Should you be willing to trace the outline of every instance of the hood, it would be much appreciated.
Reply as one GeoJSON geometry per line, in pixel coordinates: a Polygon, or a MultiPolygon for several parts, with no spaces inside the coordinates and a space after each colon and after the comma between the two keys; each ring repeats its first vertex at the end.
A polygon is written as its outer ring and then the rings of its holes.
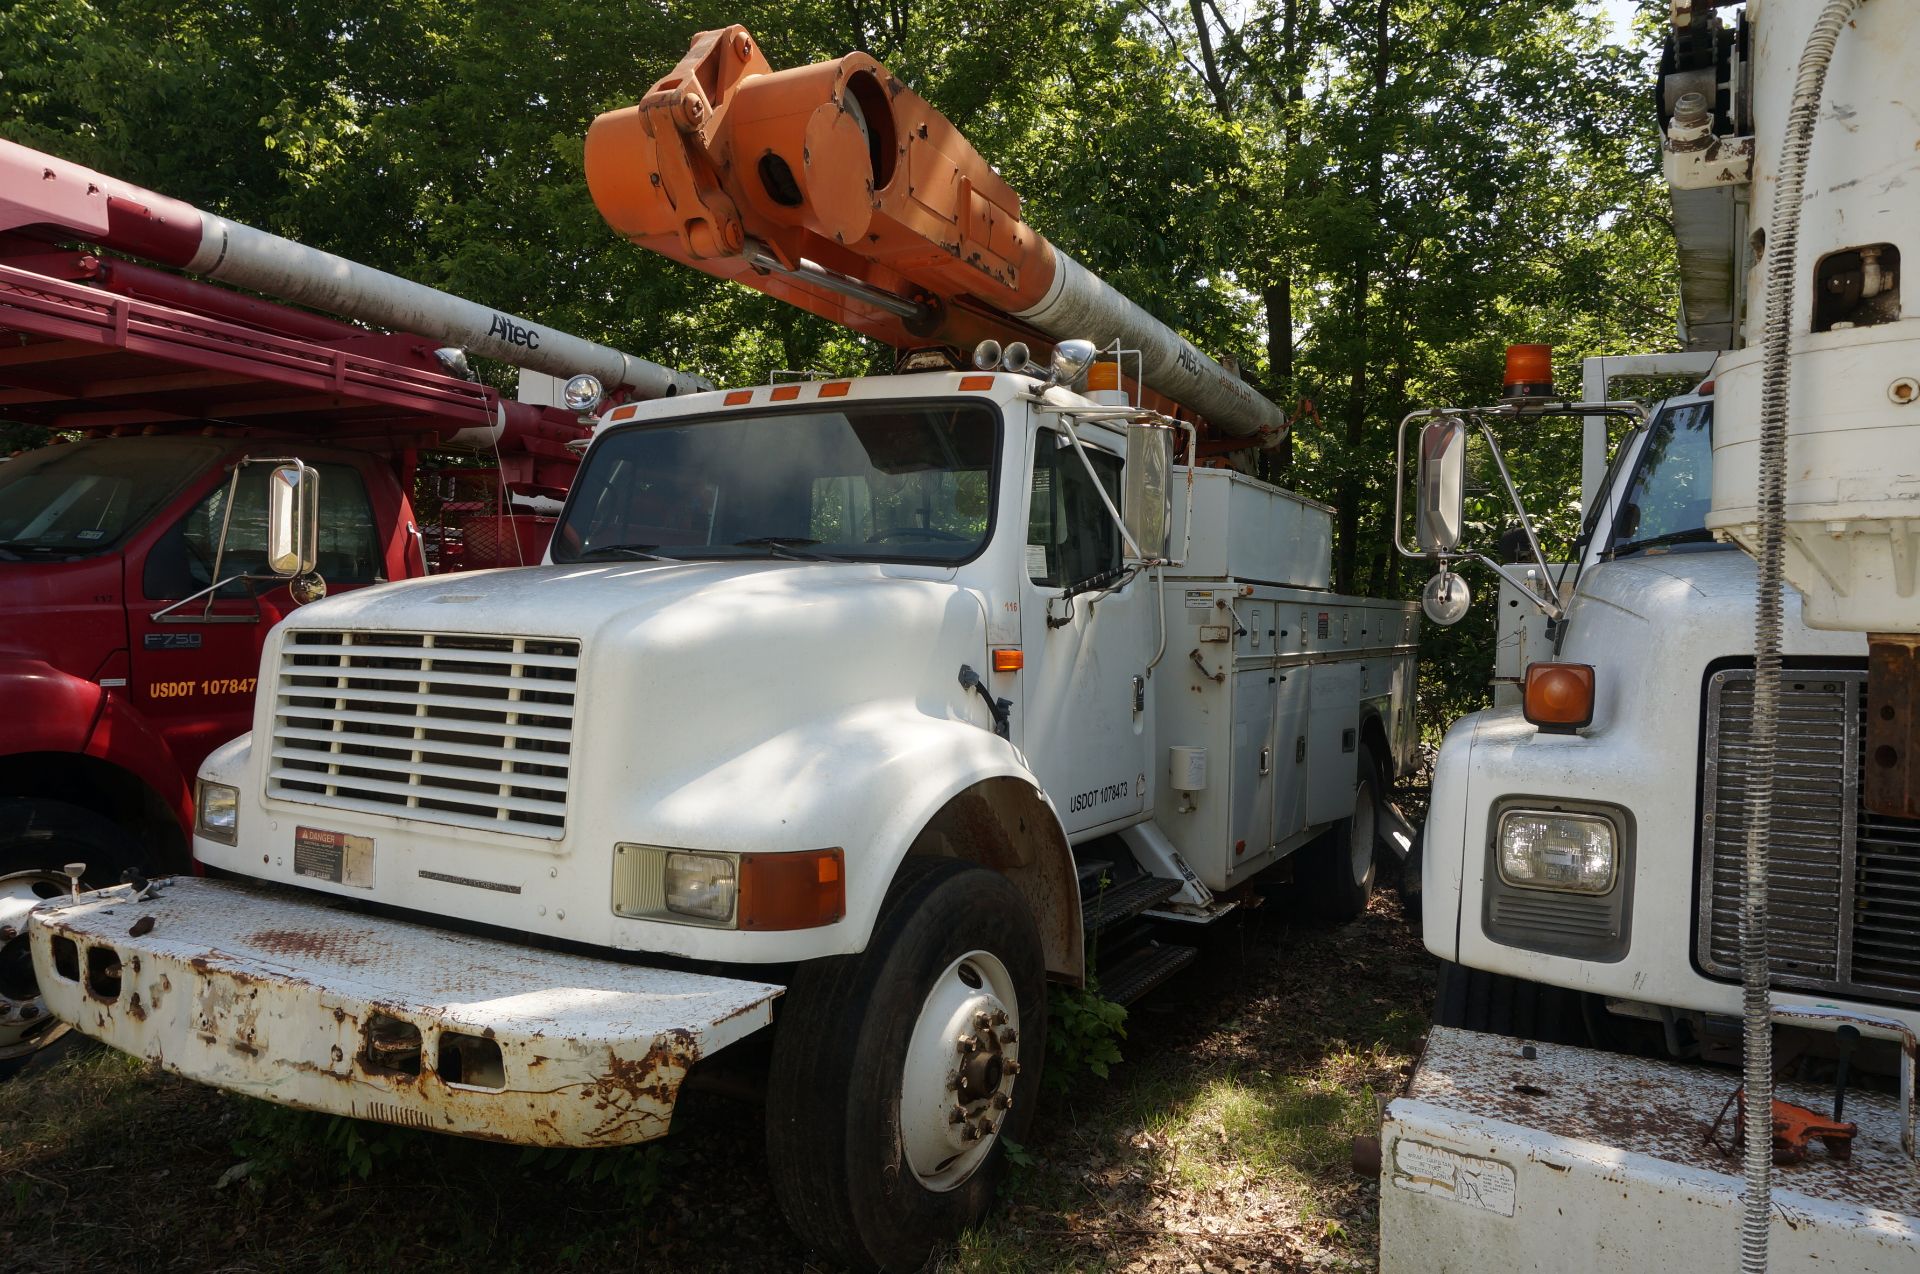
{"type": "MultiPolygon", "coordinates": [[[[1566,657],[1602,662],[1617,652],[1609,648],[1622,640],[1632,647],[1647,640],[1622,628],[1649,628],[1670,655],[1696,649],[1706,658],[1752,654],[1758,567],[1748,553],[1729,549],[1658,554],[1645,552],[1591,566],[1580,580],[1580,589],[1570,608],[1566,657]]],[[[1802,596],[1789,586],[1783,596],[1784,645],[1787,654],[1865,654],[1864,640],[1858,634],[1812,630],[1802,620],[1802,596]]]]}

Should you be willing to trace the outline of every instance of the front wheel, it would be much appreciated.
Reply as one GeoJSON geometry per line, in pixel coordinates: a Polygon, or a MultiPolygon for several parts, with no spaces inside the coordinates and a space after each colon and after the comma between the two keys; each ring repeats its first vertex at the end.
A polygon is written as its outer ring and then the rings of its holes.
{"type": "Polygon", "coordinates": [[[908,859],[894,879],[865,952],[812,962],[799,968],[780,1005],[768,1083],[767,1146],[774,1190],[793,1228],[819,1252],[853,1268],[903,1271],[921,1269],[936,1248],[985,1216],[1004,1160],[1004,1142],[1023,1137],[1036,1101],[1046,1040],[1045,966],[1037,927],[1018,891],[999,874],[950,859],[908,859]]]}
{"type": "Polygon", "coordinates": [[[123,870],[136,861],[137,846],[123,829],[104,817],[72,804],[38,799],[10,799],[0,803],[0,1080],[22,1070],[38,1052],[67,1034],[68,1027],[50,1014],[38,989],[27,933],[27,914],[43,900],[68,893],[71,883],[61,870],[69,863],[86,863],[83,884],[94,887],[117,882],[123,870]]]}

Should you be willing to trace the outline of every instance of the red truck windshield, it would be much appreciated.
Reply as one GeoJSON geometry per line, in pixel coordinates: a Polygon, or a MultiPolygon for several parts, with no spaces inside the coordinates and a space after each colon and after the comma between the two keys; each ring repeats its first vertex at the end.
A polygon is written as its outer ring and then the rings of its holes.
{"type": "Polygon", "coordinates": [[[0,560],[61,560],[104,552],[137,527],[224,452],[221,444],[205,438],[107,438],[47,446],[0,465],[0,560]]]}

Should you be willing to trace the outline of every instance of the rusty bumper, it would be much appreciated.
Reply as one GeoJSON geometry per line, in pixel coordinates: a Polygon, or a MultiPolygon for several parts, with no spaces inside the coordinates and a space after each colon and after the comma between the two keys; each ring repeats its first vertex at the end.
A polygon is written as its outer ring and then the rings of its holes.
{"type": "Polygon", "coordinates": [[[252,885],[182,878],[140,901],[127,886],[42,905],[30,919],[35,970],[50,1009],[84,1033],[207,1084],[291,1106],[529,1146],[605,1146],[643,1142],[666,1133],[680,1083],[696,1060],[766,1025],[781,987],[545,951],[346,911],[310,896],[252,885]]]}

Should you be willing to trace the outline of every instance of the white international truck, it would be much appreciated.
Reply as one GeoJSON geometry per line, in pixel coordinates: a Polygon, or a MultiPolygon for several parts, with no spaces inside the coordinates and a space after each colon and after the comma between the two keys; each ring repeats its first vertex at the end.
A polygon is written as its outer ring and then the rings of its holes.
{"type": "Polygon", "coordinates": [[[1499,563],[1506,683],[1492,708],[1454,722],[1439,753],[1420,853],[1425,943],[1444,962],[1433,1032],[1406,1092],[1386,1108],[1382,1163],[1382,1269],[1392,1272],[1496,1269],[1920,1270],[1920,1163],[1916,1163],[1915,1055],[1920,1018],[1920,809],[1915,808],[1913,635],[1920,622],[1910,537],[1920,528],[1920,435],[1908,404],[1920,397],[1920,320],[1902,312],[1898,259],[1920,222],[1920,131],[1910,92],[1920,80],[1920,25],[1910,5],[1753,0],[1728,24],[1709,5],[1677,3],[1662,78],[1664,140],[1681,250],[1683,308],[1698,354],[1589,362],[1585,405],[1561,403],[1532,375],[1495,408],[1421,414],[1415,551],[1438,562],[1429,616],[1455,618],[1467,603],[1454,574],[1464,439],[1483,430],[1511,444],[1557,415],[1588,415],[1587,529],[1571,563],[1499,563]],[[1708,382],[1636,419],[1603,479],[1604,413],[1638,415],[1608,392],[1610,376],[1689,370],[1708,382]]]}
{"type": "MultiPolygon", "coordinates": [[[[1384,788],[1413,764],[1414,607],[1330,592],[1328,510],[1198,458],[1243,452],[1277,436],[1271,405],[1025,228],[1012,193],[934,111],[863,56],[772,74],[740,28],[709,33],[637,109],[599,123],[588,151],[595,196],[620,226],[622,194],[670,190],[680,228],[715,209],[705,246],[729,244],[724,216],[741,209],[753,245],[695,259],[722,275],[753,254],[749,279],[888,338],[934,370],[767,385],[614,406],[599,419],[543,566],[376,587],[299,609],[267,640],[252,733],[217,749],[200,772],[195,853],[207,876],[81,892],[32,913],[34,965],[52,1011],[86,1033],[194,1079],[292,1106],[527,1145],[616,1146],[665,1135],[681,1088],[714,1055],[764,1037],[768,1152],[776,1194],[803,1239],[856,1268],[917,1269],[935,1245],[979,1218],[1040,1094],[1050,979],[1130,999],[1190,961],[1193,948],[1121,924],[1203,925],[1227,913],[1248,884],[1291,872],[1320,911],[1349,916],[1366,904],[1378,843],[1393,840],[1384,788]],[[963,215],[931,227],[923,268],[891,254],[875,211],[871,254],[855,257],[809,228],[847,212],[813,162],[858,112],[858,179],[879,136],[897,138],[899,173],[951,167],[963,215]],[[957,369],[949,338],[985,327],[1050,345],[1045,367],[988,339],[957,369]],[[990,291],[1016,276],[1005,257],[1067,317],[1017,315],[990,291]],[[728,124],[754,129],[755,165],[727,164],[728,124]],[[751,200],[766,199],[821,241],[798,244],[751,200]],[[770,136],[768,94],[805,127],[770,136]],[[977,275],[965,288],[931,286],[958,260],[977,275]]],[[[312,476],[291,465],[274,473],[270,554],[279,570],[300,568],[312,476]]]]}

